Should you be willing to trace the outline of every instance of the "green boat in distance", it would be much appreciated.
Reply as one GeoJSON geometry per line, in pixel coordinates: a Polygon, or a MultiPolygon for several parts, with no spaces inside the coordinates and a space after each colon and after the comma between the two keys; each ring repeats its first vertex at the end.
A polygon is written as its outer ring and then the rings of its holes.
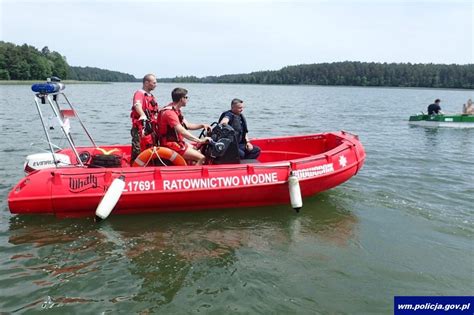
{"type": "Polygon", "coordinates": [[[416,115],[410,116],[409,120],[409,124],[412,125],[428,127],[440,127],[463,128],[474,128],[474,115],[459,114],[455,114],[451,115],[449,114],[431,115],[423,114],[416,115]]]}

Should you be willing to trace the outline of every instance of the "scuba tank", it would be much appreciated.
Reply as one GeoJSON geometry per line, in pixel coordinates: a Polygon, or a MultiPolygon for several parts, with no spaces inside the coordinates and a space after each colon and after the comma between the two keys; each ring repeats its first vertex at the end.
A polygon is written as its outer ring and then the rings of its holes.
{"type": "Polygon", "coordinates": [[[209,161],[213,164],[239,164],[240,160],[235,130],[229,125],[216,124],[212,130],[210,136],[212,140],[206,148],[204,154],[209,161]]]}

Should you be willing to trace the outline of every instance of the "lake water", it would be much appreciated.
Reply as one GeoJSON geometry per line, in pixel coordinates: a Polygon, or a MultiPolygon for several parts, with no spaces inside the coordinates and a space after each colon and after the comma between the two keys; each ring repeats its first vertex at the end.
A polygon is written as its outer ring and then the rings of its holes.
{"type": "MultiPolygon", "coordinates": [[[[63,219],[47,216],[12,216],[8,210],[7,193],[23,175],[23,161],[27,154],[40,152],[29,144],[38,141],[43,135],[29,86],[0,86],[0,118],[2,134],[0,141],[0,203],[0,312],[23,313],[38,313],[47,309],[49,314],[81,313],[96,314],[206,313],[353,314],[392,314],[394,295],[474,295],[474,129],[434,129],[407,126],[408,115],[423,111],[436,98],[441,98],[443,110],[457,113],[468,98],[474,98],[474,91],[452,90],[300,86],[180,84],[188,89],[190,98],[185,115],[190,122],[212,122],[229,107],[231,98],[238,97],[245,101],[251,137],[286,135],[345,130],[358,134],[366,149],[367,157],[364,167],[356,176],[339,187],[305,200],[303,210],[298,215],[288,206],[187,213],[126,216],[113,216],[98,225],[91,218],[63,219]]],[[[98,144],[129,143],[129,111],[132,94],[140,84],[69,85],[66,91],[98,144]]],[[[168,104],[174,84],[158,84],[156,95],[161,105],[168,104]]]]}

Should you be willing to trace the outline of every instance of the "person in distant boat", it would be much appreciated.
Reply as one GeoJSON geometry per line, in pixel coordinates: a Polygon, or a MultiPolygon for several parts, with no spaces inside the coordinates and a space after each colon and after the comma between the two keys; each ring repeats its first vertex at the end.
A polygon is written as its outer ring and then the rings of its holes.
{"type": "Polygon", "coordinates": [[[465,104],[463,104],[463,112],[461,113],[469,115],[474,115],[474,108],[473,104],[472,99],[468,99],[467,103],[465,104]]]}
{"type": "Polygon", "coordinates": [[[204,128],[209,131],[211,127],[207,124],[198,124],[187,122],[182,114],[181,109],[187,105],[188,101],[188,91],[183,88],[174,88],[171,94],[173,102],[162,108],[159,112],[159,137],[160,145],[167,147],[175,151],[184,157],[184,159],[194,161],[196,165],[202,165],[206,157],[200,152],[185,142],[184,138],[194,142],[203,144],[210,140],[210,137],[198,138],[187,130],[195,130],[204,128]]]}
{"type": "Polygon", "coordinates": [[[131,164],[142,151],[157,144],[156,130],[159,106],[151,91],[155,90],[157,83],[155,74],[148,74],[143,77],[143,84],[142,88],[134,93],[130,117],[132,121],[131,135],[132,137],[131,164]]]}
{"type": "Polygon", "coordinates": [[[433,104],[430,104],[427,109],[428,113],[428,115],[434,115],[443,114],[443,112],[441,110],[440,103],[440,99],[436,99],[433,104]]]}
{"type": "Polygon", "coordinates": [[[244,108],[244,104],[242,100],[236,98],[231,101],[231,109],[227,111],[222,113],[219,119],[219,123],[223,125],[229,125],[236,131],[237,135],[237,140],[239,144],[239,154],[241,159],[257,159],[261,151],[259,147],[254,145],[249,141],[248,134],[248,128],[246,120],[242,113],[244,108]]]}

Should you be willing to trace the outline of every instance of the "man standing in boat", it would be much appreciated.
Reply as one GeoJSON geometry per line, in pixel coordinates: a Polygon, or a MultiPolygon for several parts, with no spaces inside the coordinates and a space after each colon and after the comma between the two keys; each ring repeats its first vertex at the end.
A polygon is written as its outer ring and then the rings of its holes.
{"type": "Polygon", "coordinates": [[[134,93],[132,104],[131,115],[130,115],[132,122],[131,135],[132,137],[131,164],[141,152],[149,147],[156,145],[157,141],[154,130],[157,126],[158,112],[159,107],[155,98],[151,92],[155,89],[157,83],[155,74],[146,74],[143,79],[143,87],[134,93]]]}
{"type": "Polygon", "coordinates": [[[207,124],[198,124],[187,122],[182,114],[181,109],[187,105],[188,99],[187,90],[183,88],[175,88],[172,92],[172,98],[173,102],[162,108],[159,112],[159,137],[160,145],[167,147],[175,151],[187,160],[195,161],[197,165],[203,165],[205,158],[203,154],[185,142],[184,138],[194,142],[203,144],[210,140],[210,137],[198,138],[187,130],[196,130],[204,128],[210,131],[210,126],[207,124]]]}
{"type": "Polygon", "coordinates": [[[219,119],[219,123],[223,125],[229,125],[236,131],[237,135],[237,140],[239,144],[239,154],[241,159],[257,159],[260,154],[261,149],[257,146],[255,146],[248,140],[248,129],[246,119],[242,113],[244,108],[244,104],[242,100],[236,98],[231,101],[231,109],[221,114],[219,119]]]}
{"type": "Polygon", "coordinates": [[[428,115],[434,115],[443,114],[443,112],[441,110],[440,103],[440,99],[436,99],[433,104],[430,104],[427,109],[428,113],[428,115]]]}

